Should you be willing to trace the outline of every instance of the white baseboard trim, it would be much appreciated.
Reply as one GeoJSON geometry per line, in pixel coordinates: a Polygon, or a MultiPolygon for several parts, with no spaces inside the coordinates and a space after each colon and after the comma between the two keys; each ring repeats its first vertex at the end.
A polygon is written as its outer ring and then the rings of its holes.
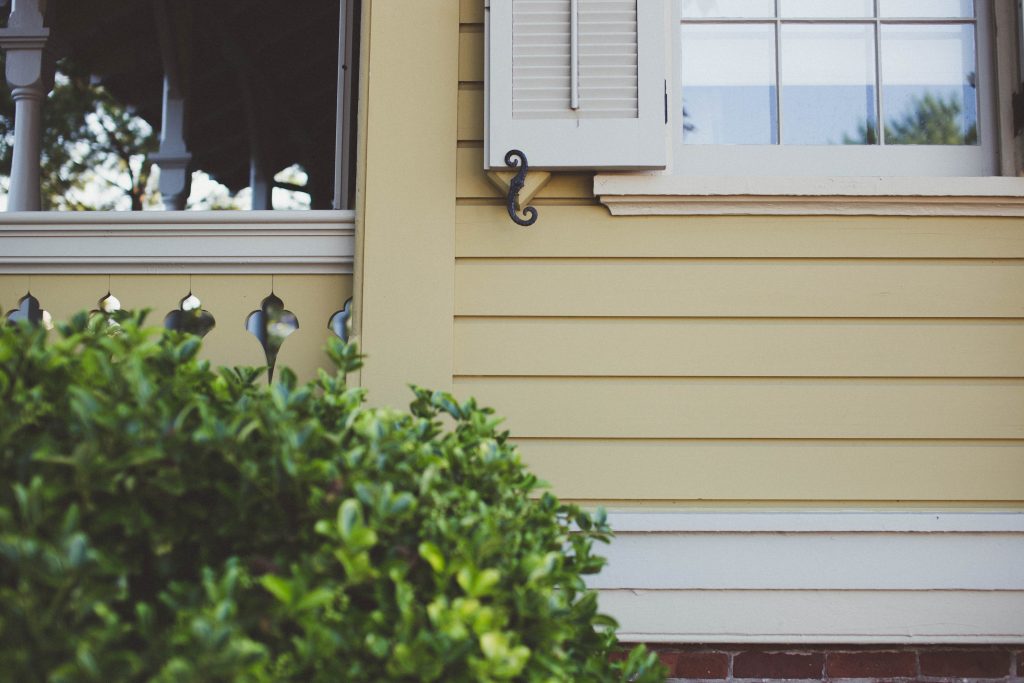
{"type": "Polygon", "coordinates": [[[1024,592],[803,591],[727,592],[687,591],[601,591],[599,599],[600,608],[620,620],[619,638],[625,642],[698,643],[894,643],[946,644],[967,643],[1024,643],[1021,629],[1024,612],[1024,592]]]}
{"type": "Polygon", "coordinates": [[[609,523],[617,533],[669,532],[714,533],[786,532],[801,533],[828,532],[946,533],[955,532],[1000,533],[1024,533],[1024,512],[902,512],[875,511],[753,512],[640,512],[610,511],[608,515],[609,523]]]}
{"type": "Polygon", "coordinates": [[[621,512],[608,515],[617,535],[609,547],[598,550],[610,560],[604,571],[588,582],[601,593],[601,608],[619,620],[623,640],[656,642],[849,643],[1024,643],[1024,513],[826,512],[764,512],[621,512]]]}

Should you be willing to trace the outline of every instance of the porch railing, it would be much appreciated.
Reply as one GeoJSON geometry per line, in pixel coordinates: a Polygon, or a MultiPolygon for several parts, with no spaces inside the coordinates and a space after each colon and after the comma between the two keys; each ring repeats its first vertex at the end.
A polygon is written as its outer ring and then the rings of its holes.
{"type": "Polygon", "coordinates": [[[308,378],[327,361],[321,352],[329,334],[343,335],[350,308],[355,235],[353,211],[247,211],[187,212],[14,212],[0,214],[0,316],[16,311],[29,293],[53,320],[65,319],[80,309],[103,311],[115,299],[120,308],[152,308],[150,322],[174,324],[173,312],[198,306],[216,320],[204,341],[206,357],[217,364],[236,365],[287,364],[308,378]],[[275,342],[270,331],[284,334],[271,354],[269,348],[275,342]]]}

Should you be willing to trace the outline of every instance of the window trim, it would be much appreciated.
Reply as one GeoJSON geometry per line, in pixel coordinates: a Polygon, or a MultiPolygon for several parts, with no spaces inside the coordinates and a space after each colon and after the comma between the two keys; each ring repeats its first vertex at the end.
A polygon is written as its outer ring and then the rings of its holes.
{"type": "MultiPolygon", "coordinates": [[[[1013,3],[991,2],[989,16],[992,74],[990,90],[997,137],[995,172],[1000,175],[964,177],[950,176],[836,176],[746,175],[724,176],[676,174],[672,171],[637,173],[598,173],[594,179],[594,194],[615,215],[827,215],[1024,216],[1024,178],[1018,178],[1019,142],[1014,136],[1010,100],[1017,86],[1017,22],[1013,3]],[[999,30],[998,26],[1012,26],[1014,30],[999,30]]],[[[678,112],[672,126],[681,125],[678,112]]],[[[683,146],[672,139],[673,150],[683,146]]]]}

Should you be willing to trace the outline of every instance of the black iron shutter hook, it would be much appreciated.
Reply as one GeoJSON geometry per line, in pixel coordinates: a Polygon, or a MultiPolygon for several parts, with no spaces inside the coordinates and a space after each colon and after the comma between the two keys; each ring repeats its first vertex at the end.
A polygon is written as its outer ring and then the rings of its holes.
{"type": "Polygon", "coordinates": [[[529,167],[526,156],[522,151],[515,149],[508,151],[504,158],[506,166],[519,169],[518,173],[511,180],[509,186],[509,193],[507,199],[507,209],[510,217],[517,225],[525,227],[531,226],[537,221],[538,213],[534,207],[528,206],[523,209],[523,213],[527,218],[521,218],[516,211],[520,191],[524,188],[529,167]]]}

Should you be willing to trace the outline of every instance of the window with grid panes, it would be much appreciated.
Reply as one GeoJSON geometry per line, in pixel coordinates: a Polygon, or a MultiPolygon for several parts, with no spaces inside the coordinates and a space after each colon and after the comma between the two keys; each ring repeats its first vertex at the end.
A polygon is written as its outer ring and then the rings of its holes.
{"type": "Polygon", "coordinates": [[[679,0],[676,75],[680,108],[673,171],[687,175],[993,175],[997,168],[989,5],[986,0],[679,0]]]}

